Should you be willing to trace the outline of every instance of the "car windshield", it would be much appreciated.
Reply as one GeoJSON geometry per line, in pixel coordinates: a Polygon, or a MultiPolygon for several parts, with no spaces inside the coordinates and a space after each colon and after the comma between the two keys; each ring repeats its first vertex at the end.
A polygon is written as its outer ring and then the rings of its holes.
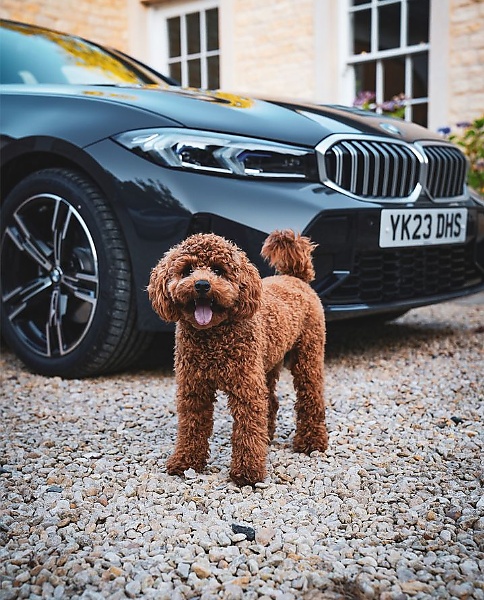
{"type": "Polygon", "coordinates": [[[166,84],[162,77],[158,77],[147,68],[123,55],[106,49],[82,39],[18,23],[1,21],[0,34],[0,84],[52,84],[127,85],[166,84]]]}

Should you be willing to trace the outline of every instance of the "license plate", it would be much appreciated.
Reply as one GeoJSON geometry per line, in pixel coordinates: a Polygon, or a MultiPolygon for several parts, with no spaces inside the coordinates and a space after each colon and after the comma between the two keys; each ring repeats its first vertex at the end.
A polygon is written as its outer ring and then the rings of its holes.
{"type": "Polygon", "coordinates": [[[402,209],[382,210],[380,228],[380,247],[398,247],[449,244],[465,242],[466,237],[467,215],[467,209],[461,208],[451,209],[432,209],[428,210],[414,209],[402,209]]]}

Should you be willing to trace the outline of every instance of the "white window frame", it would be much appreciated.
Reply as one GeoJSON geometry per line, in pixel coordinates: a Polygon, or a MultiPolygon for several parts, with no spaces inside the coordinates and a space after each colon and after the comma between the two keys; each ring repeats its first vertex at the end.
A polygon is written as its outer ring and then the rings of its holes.
{"type": "MultiPolygon", "coordinates": [[[[321,62],[332,65],[331,69],[337,68],[337,75],[330,77],[325,76],[318,89],[320,102],[337,102],[351,106],[355,97],[355,78],[353,69],[348,60],[352,46],[352,42],[349,18],[349,0],[338,0],[336,15],[329,10],[334,8],[331,0],[318,0],[323,6],[316,19],[320,39],[325,39],[323,33],[331,43],[326,44],[323,51],[317,52],[321,62]],[[336,32],[338,32],[338,37],[334,38],[336,32]]],[[[449,124],[449,103],[452,92],[449,74],[450,46],[450,0],[430,0],[429,72],[428,103],[428,128],[434,131],[449,124]]]]}
{"type": "Polygon", "coordinates": [[[164,74],[169,75],[171,63],[181,62],[182,86],[188,86],[188,59],[201,59],[201,88],[208,88],[208,72],[206,59],[213,56],[219,56],[219,79],[220,77],[220,24],[219,28],[219,49],[208,51],[207,47],[205,15],[207,10],[218,8],[220,20],[220,2],[215,0],[196,0],[191,2],[186,2],[166,7],[154,5],[149,7],[148,28],[150,64],[157,70],[164,74]],[[186,17],[189,13],[200,13],[200,27],[201,31],[200,52],[193,54],[187,54],[186,17]],[[169,18],[180,17],[181,33],[181,56],[174,59],[169,58],[169,43],[167,22],[169,18]]]}
{"type": "MultiPolygon", "coordinates": [[[[405,120],[411,121],[413,114],[413,106],[420,104],[427,104],[428,119],[430,123],[430,83],[432,31],[431,19],[429,26],[429,42],[409,46],[406,42],[407,38],[407,24],[408,4],[407,0],[369,0],[361,5],[353,6],[347,1],[340,4],[345,5],[345,19],[348,30],[348,43],[346,63],[349,67],[346,71],[346,89],[351,89],[354,97],[355,84],[355,77],[354,66],[360,64],[368,62],[375,62],[376,68],[376,89],[371,91],[375,92],[375,101],[378,106],[385,101],[391,100],[391,98],[384,98],[383,87],[383,60],[394,57],[405,57],[405,80],[403,92],[406,98],[405,120]],[[397,48],[385,50],[378,50],[378,8],[386,5],[397,4],[401,6],[401,19],[400,44],[397,48]],[[371,47],[369,52],[359,55],[352,54],[352,39],[350,23],[351,15],[362,10],[366,10],[370,8],[372,16],[371,21],[371,47]],[[428,96],[415,98],[413,96],[411,72],[411,57],[416,54],[420,54],[425,52],[428,56],[429,64],[428,96]]],[[[430,13],[433,13],[432,0],[430,4],[430,13]]],[[[381,108],[377,108],[377,112],[381,112],[381,108]]],[[[351,104],[355,97],[350,100],[351,104]]]]}

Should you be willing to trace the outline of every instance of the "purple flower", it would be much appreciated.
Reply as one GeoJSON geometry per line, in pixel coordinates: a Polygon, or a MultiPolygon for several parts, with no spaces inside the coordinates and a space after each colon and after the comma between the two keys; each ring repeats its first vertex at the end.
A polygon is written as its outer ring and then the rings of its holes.
{"type": "Polygon", "coordinates": [[[383,111],[389,112],[393,112],[398,104],[391,100],[390,101],[386,101],[381,104],[381,107],[383,111]]]}
{"type": "Polygon", "coordinates": [[[373,100],[375,99],[375,93],[370,91],[360,91],[355,99],[353,103],[353,106],[357,107],[366,106],[373,100]]]}
{"type": "Polygon", "coordinates": [[[466,121],[464,121],[456,123],[456,126],[460,128],[467,128],[471,126],[472,124],[470,122],[466,121]]]}

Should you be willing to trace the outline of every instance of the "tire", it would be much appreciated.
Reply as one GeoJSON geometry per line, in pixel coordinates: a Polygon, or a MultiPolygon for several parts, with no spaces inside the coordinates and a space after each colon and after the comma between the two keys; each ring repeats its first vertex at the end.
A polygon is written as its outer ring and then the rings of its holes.
{"type": "Polygon", "coordinates": [[[151,334],[136,332],[136,312],[130,263],[126,244],[115,216],[98,188],[83,175],[72,170],[56,168],[35,172],[18,184],[5,199],[2,207],[1,268],[2,331],[7,344],[30,369],[40,374],[67,378],[93,376],[122,369],[137,359],[150,341],[151,334]]]}

